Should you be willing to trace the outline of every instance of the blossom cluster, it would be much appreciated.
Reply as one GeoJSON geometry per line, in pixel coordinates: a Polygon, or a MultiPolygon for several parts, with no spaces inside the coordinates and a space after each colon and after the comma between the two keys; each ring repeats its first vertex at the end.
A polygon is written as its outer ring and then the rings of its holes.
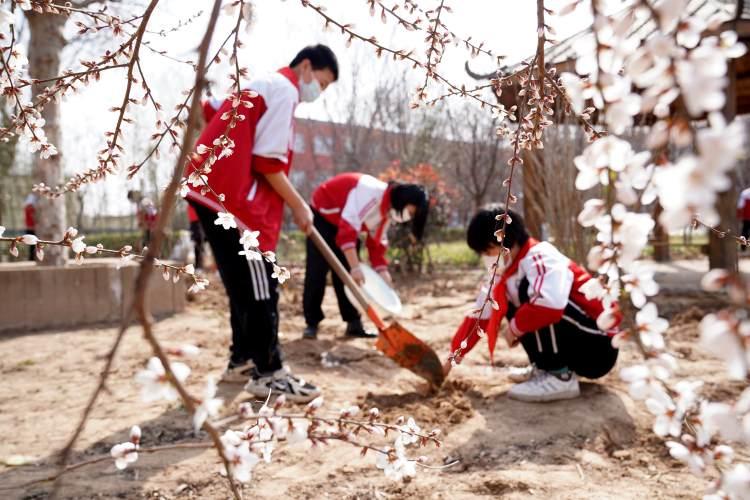
{"type": "MultiPolygon", "coordinates": [[[[240,403],[235,418],[254,423],[240,429],[227,429],[220,437],[222,455],[226,461],[221,473],[243,483],[251,480],[254,468],[262,462],[270,463],[277,444],[292,445],[309,441],[313,446],[338,441],[360,448],[363,456],[368,450],[379,454],[375,464],[391,480],[400,480],[416,476],[416,465],[426,463],[427,458],[410,458],[406,451],[411,447],[423,447],[432,442],[439,446],[438,429],[424,434],[413,418],[399,418],[394,425],[378,421],[380,414],[377,408],[372,408],[358,421],[362,409],[355,405],[343,407],[336,416],[321,415],[322,396],[307,404],[303,413],[281,413],[287,402],[284,395],[279,395],[272,405],[264,402],[256,412],[250,403],[240,403]],[[386,438],[389,432],[396,432],[391,446],[379,447],[359,441],[364,436],[386,438]]],[[[190,368],[182,362],[171,362],[170,367],[176,381],[168,377],[160,360],[154,357],[149,360],[147,367],[136,374],[135,380],[141,387],[141,397],[144,402],[177,399],[175,384],[183,384],[190,373],[190,368]]],[[[206,424],[213,425],[223,404],[222,400],[216,397],[216,384],[209,378],[200,397],[193,400],[196,404],[192,417],[196,432],[206,424]]],[[[140,432],[134,426],[130,442],[116,444],[110,452],[121,470],[136,461],[140,432]]],[[[186,345],[166,350],[174,354],[191,357],[198,351],[194,346],[186,345]]]]}
{"type": "MultiPolygon", "coordinates": [[[[747,442],[744,419],[749,410],[750,392],[746,390],[735,404],[711,402],[700,395],[701,381],[675,380],[676,361],[663,337],[669,326],[650,299],[660,291],[652,272],[640,258],[657,223],[667,231],[685,227],[698,215],[711,227],[720,221],[714,206],[719,194],[731,186],[727,175],[742,152],[744,130],[738,121],[727,124],[720,112],[725,103],[727,60],[741,56],[745,51],[733,31],[719,31],[726,18],[721,11],[711,17],[699,17],[687,9],[687,0],[674,0],[657,3],[637,2],[623,13],[613,16],[603,15],[600,1],[592,0],[593,36],[580,38],[575,73],[563,73],[559,78],[574,111],[582,113],[589,102],[599,112],[611,135],[593,141],[576,159],[576,187],[584,192],[596,187],[605,197],[588,199],[578,218],[580,225],[595,229],[597,242],[588,255],[588,267],[599,275],[581,288],[588,298],[600,298],[606,308],[596,322],[604,331],[617,326],[617,302],[626,313],[624,328],[612,341],[617,346],[633,340],[644,355],[644,362],[620,370],[633,398],[643,401],[654,417],[653,432],[667,441],[670,454],[700,476],[711,470],[719,478],[711,483],[707,498],[746,498],[750,493],[750,471],[744,464],[734,465],[735,454],[728,442],[747,442]],[[637,151],[618,135],[634,125],[635,116],[650,113],[656,120],[646,140],[647,151],[637,151]],[[657,222],[641,208],[657,201],[664,208],[657,222]],[[635,29],[644,23],[651,23],[653,30],[635,29]],[[695,129],[690,121],[706,119],[695,129]]],[[[731,377],[746,380],[749,360],[745,346],[750,334],[750,324],[740,315],[726,311],[706,316],[701,323],[702,346],[726,360],[731,377]]],[[[726,273],[718,272],[704,278],[705,288],[716,291],[728,282],[726,273]]]]}

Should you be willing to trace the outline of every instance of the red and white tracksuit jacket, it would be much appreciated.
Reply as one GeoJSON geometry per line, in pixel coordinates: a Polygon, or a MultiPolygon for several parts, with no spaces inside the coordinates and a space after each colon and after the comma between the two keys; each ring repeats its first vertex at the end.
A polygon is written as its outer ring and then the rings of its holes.
{"type": "Polygon", "coordinates": [[[750,221],[750,188],[747,188],[742,191],[738,197],[737,210],[737,215],[740,220],[746,221],[750,221]]]}
{"type": "Polygon", "coordinates": [[[387,269],[388,263],[385,256],[387,245],[388,212],[390,208],[390,189],[387,183],[366,174],[356,173],[344,173],[335,176],[317,187],[312,195],[312,207],[329,222],[338,227],[336,243],[343,250],[356,247],[359,231],[367,232],[365,241],[372,266],[377,270],[387,269]]]}
{"type": "MultiPolygon", "coordinates": [[[[253,105],[250,109],[240,105],[239,113],[245,117],[228,134],[234,142],[233,154],[216,161],[208,175],[208,183],[214,192],[225,195],[224,205],[234,216],[240,229],[260,230],[259,242],[261,251],[275,251],[282,224],[284,201],[265,179],[264,175],[279,172],[288,175],[292,161],[293,115],[299,100],[299,80],[289,67],[251,81],[247,88],[258,93],[257,97],[250,99],[253,105]]],[[[231,100],[210,99],[202,105],[207,123],[197,143],[211,147],[214,140],[224,133],[228,122],[220,117],[232,107],[231,100]]],[[[222,211],[221,205],[212,193],[201,194],[201,188],[191,186],[187,198],[215,211],[222,211]]],[[[189,175],[195,168],[191,162],[186,168],[185,176],[189,175]]]]}
{"type": "MultiPolygon", "coordinates": [[[[487,334],[490,354],[492,358],[500,325],[508,310],[508,300],[518,309],[509,324],[511,331],[519,338],[526,334],[565,320],[565,309],[570,301],[594,321],[605,309],[600,299],[588,300],[579,288],[593,277],[580,266],[568,258],[550,243],[529,239],[516,256],[498,278],[493,288],[492,297],[498,305],[498,310],[487,306],[480,318],[477,312],[466,316],[454,336],[450,350],[454,353],[465,339],[468,346],[461,351],[463,356],[476,344],[480,337],[473,330],[477,319],[480,326],[487,334]],[[518,290],[525,278],[528,283],[528,302],[521,303],[518,290]]],[[[476,300],[478,310],[484,302],[487,291],[485,286],[476,300]]],[[[611,336],[618,332],[616,326],[606,332],[600,332],[611,336]]],[[[615,313],[618,325],[621,320],[619,310],[615,313]]]]}

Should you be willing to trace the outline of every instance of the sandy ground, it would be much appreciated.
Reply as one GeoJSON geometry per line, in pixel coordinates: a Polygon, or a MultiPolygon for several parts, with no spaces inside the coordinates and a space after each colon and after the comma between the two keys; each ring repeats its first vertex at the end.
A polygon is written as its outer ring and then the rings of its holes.
{"type": "MultiPolygon", "coordinates": [[[[245,491],[250,498],[525,498],[598,499],[699,497],[704,485],[669,457],[663,445],[648,429],[650,418],[643,406],[630,399],[615,373],[595,382],[584,382],[580,399],[543,405],[515,402],[507,398],[507,366],[524,364],[523,351],[498,348],[495,368],[489,368],[484,344],[480,345],[437,394],[427,395],[424,382],[385,359],[365,340],[345,341],[331,289],[325,298],[327,317],[318,341],[302,341],[300,271],[283,293],[281,336],[287,361],[294,371],[322,387],[328,408],[337,409],[348,403],[379,408],[387,419],[410,414],[424,429],[442,428],[444,447],[424,451],[434,465],[459,459],[458,465],[444,470],[420,470],[416,479],[406,483],[392,483],[374,466],[375,456],[360,457],[357,449],[339,443],[311,451],[308,443],[276,450],[272,464],[260,464],[245,491]],[[327,369],[320,364],[323,351],[340,360],[341,365],[327,369]]],[[[105,327],[0,337],[0,462],[15,454],[28,457],[29,465],[0,468],[0,498],[42,499],[48,497],[49,483],[6,489],[52,474],[54,456],[72,430],[93,387],[116,329],[105,327]]],[[[127,471],[117,471],[110,460],[66,475],[62,498],[229,498],[227,486],[218,474],[218,461],[214,450],[182,449],[144,456],[127,471]]],[[[178,403],[148,405],[140,402],[133,377],[150,355],[136,328],[131,329],[117,357],[108,386],[78,444],[74,462],[106,454],[113,444],[126,440],[129,427],[137,423],[143,430],[143,446],[206,439],[193,434],[188,418],[178,403]]],[[[476,271],[441,271],[428,280],[402,280],[400,288],[406,307],[402,322],[444,356],[452,332],[471,303],[480,274],[476,271]]],[[[166,346],[191,341],[204,349],[204,355],[191,361],[190,388],[197,391],[208,374],[219,375],[224,368],[230,336],[225,301],[217,280],[214,287],[191,303],[185,313],[158,322],[156,332],[166,346]]],[[[717,300],[683,292],[663,295],[660,306],[674,319],[669,335],[670,347],[682,358],[680,376],[705,377],[708,394],[722,396],[738,393],[740,388],[722,381],[720,364],[704,356],[696,345],[699,310],[716,305],[717,300]]],[[[228,414],[251,397],[237,384],[219,386],[228,414]]],[[[619,367],[637,358],[632,351],[621,352],[619,367]]]]}

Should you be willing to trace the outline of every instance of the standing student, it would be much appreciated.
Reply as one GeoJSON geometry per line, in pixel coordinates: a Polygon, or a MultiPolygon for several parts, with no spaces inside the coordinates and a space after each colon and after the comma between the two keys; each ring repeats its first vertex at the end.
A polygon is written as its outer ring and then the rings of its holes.
{"type": "MultiPolygon", "coordinates": [[[[750,187],[743,189],[738,197],[737,212],[738,219],[741,221],[741,235],[750,241],[750,187]]],[[[747,247],[743,245],[740,247],[741,251],[745,251],[747,247]]]]}
{"type": "MultiPolygon", "coordinates": [[[[229,381],[246,380],[245,390],[264,399],[269,393],[284,394],[291,400],[302,402],[311,400],[320,394],[318,388],[284,369],[278,337],[278,282],[273,276],[273,266],[266,260],[254,260],[241,255],[240,231],[236,228],[224,229],[218,225],[217,212],[225,211],[213,193],[224,194],[223,206],[234,215],[239,228],[259,231],[259,249],[264,252],[275,251],[282,223],[284,203],[290,206],[296,224],[307,234],[312,224],[312,211],[288,179],[292,159],[293,115],[298,102],[313,102],[338,76],[338,62],[332,51],[323,45],[305,47],[294,57],[289,66],[251,81],[247,88],[258,95],[250,98],[253,107],[239,106],[238,111],[244,118],[228,133],[234,144],[232,154],[216,161],[206,179],[212,190],[202,194],[202,187],[191,187],[187,197],[194,208],[210,246],[229,299],[232,334],[229,363],[222,379],[229,381]]],[[[198,141],[199,145],[211,146],[226,131],[227,123],[221,116],[232,109],[232,99],[221,101],[213,99],[203,109],[208,122],[198,141]]],[[[195,169],[189,164],[186,176],[195,169]]]]}
{"type": "MultiPolygon", "coordinates": [[[[503,245],[509,252],[500,257],[496,280],[491,295],[497,305],[496,309],[486,305],[483,318],[474,313],[466,317],[454,336],[451,346],[452,354],[460,350],[462,359],[477,342],[476,324],[486,332],[491,356],[503,317],[508,323],[503,335],[510,346],[521,345],[529,358],[530,366],[511,375],[516,383],[507,393],[510,398],[532,402],[546,402],[580,396],[578,376],[594,379],[604,376],[614,367],[619,351],[610,344],[620,316],[616,303],[611,311],[615,325],[605,332],[597,326],[597,318],[605,309],[600,299],[587,299],[580,288],[593,277],[548,242],[539,242],[530,237],[519,214],[508,209],[512,222],[506,226],[503,245]]],[[[505,212],[502,206],[494,205],[478,212],[471,221],[467,233],[467,242],[471,249],[481,255],[488,268],[494,265],[502,249],[495,236],[496,218],[505,212]]],[[[485,289],[476,301],[479,307],[486,299],[485,289]]],[[[443,370],[448,373],[453,365],[447,360],[443,370]]]]}
{"type": "Polygon", "coordinates": [[[190,235],[194,248],[194,265],[195,269],[203,269],[203,253],[204,237],[202,228],[196,212],[192,205],[188,202],[187,207],[187,214],[189,222],[189,227],[190,235]]]}
{"type": "MultiPolygon", "coordinates": [[[[37,195],[31,192],[26,198],[24,202],[25,233],[35,235],[37,195]]],[[[28,259],[31,261],[35,261],[36,245],[29,246],[29,255],[28,259]]]]}
{"type": "MultiPolygon", "coordinates": [[[[365,243],[373,267],[387,283],[391,282],[386,255],[388,226],[390,222],[401,223],[412,221],[412,234],[419,241],[422,237],[427,217],[429,204],[426,191],[420,185],[395,182],[386,183],[366,174],[356,173],[342,173],[323,183],[313,192],[312,201],[315,227],[350,273],[357,283],[362,284],[364,280],[359,258],[359,233],[365,232],[365,243]]],[[[304,283],[303,306],[306,325],[303,338],[313,339],[317,337],[318,325],[324,316],[321,306],[325,291],[327,277],[330,267],[318,249],[308,237],[306,248],[306,271],[304,283]]],[[[349,337],[376,337],[374,333],[367,332],[363,327],[359,313],[346,297],[342,280],[333,272],[332,280],[342,318],[347,324],[345,335],[349,337]]]]}

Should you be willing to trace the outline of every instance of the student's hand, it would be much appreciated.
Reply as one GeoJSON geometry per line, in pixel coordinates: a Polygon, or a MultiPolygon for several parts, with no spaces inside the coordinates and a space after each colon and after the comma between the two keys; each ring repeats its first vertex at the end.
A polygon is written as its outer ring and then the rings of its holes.
{"type": "Polygon", "coordinates": [[[293,218],[295,223],[300,229],[306,235],[310,233],[313,226],[313,214],[311,208],[306,204],[304,203],[295,208],[292,210],[293,218]]]}
{"type": "Polygon", "coordinates": [[[357,284],[361,286],[363,285],[365,281],[365,277],[363,272],[361,266],[358,265],[351,268],[350,273],[352,277],[357,284]]]}
{"type": "Polygon", "coordinates": [[[452,368],[452,364],[450,359],[446,359],[443,364],[442,368],[444,376],[444,377],[448,378],[447,377],[450,372],[452,368]]]}
{"type": "Polygon", "coordinates": [[[514,347],[518,344],[520,339],[514,335],[509,326],[506,326],[503,333],[504,337],[510,348],[514,347]]]}
{"type": "Polygon", "coordinates": [[[383,280],[390,286],[392,286],[392,278],[388,270],[386,269],[382,269],[384,270],[378,271],[378,273],[383,280]]]}

